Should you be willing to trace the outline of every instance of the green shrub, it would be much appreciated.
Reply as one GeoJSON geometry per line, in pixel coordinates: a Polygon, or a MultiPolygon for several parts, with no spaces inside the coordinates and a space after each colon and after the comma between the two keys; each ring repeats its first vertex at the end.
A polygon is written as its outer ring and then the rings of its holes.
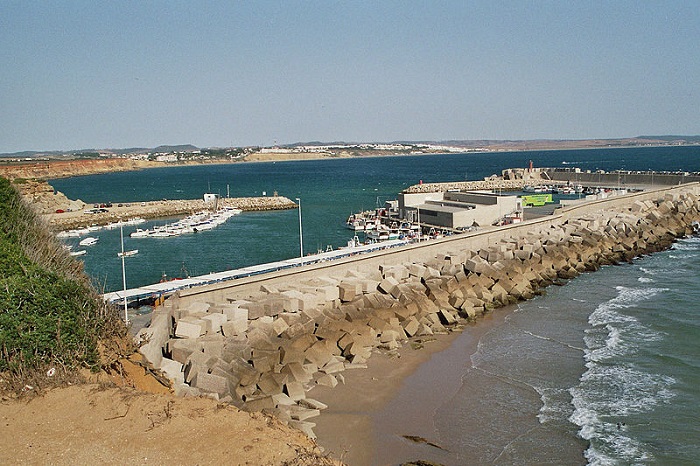
{"type": "Polygon", "coordinates": [[[4,177],[0,180],[0,371],[8,371],[16,375],[40,368],[48,364],[58,363],[67,368],[81,366],[96,367],[99,362],[97,347],[99,339],[125,335],[126,328],[121,322],[115,309],[108,308],[100,300],[78,262],[71,258],[45,227],[38,222],[35,214],[21,199],[19,194],[4,177]]]}

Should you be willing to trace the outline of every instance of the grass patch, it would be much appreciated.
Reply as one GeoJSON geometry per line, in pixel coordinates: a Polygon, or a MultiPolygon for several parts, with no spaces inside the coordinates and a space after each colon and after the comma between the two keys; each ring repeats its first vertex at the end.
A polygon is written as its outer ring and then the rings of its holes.
{"type": "Polygon", "coordinates": [[[67,371],[81,367],[95,369],[100,366],[99,341],[126,337],[126,328],[119,318],[118,311],[104,304],[83,271],[82,264],[70,256],[27,204],[7,179],[0,178],[0,371],[20,380],[33,378],[37,372],[51,366],[59,366],[67,371]]]}

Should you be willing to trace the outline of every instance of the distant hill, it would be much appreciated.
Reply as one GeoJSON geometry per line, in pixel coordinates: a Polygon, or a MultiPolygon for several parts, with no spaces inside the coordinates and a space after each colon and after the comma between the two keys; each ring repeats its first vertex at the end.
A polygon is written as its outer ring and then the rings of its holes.
{"type": "MultiPolygon", "coordinates": [[[[373,144],[398,144],[411,145],[421,144],[449,146],[474,150],[484,149],[489,150],[537,150],[583,148],[644,146],[657,145],[693,145],[700,144],[700,135],[685,136],[681,135],[646,135],[626,138],[592,139],[553,139],[507,140],[400,140],[387,142],[371,141],[358,142],[338,141],[321,141],[301,142],[275,145],[278,147],[291,149],[301,146],[321,146],[373,144]]],[[[205,149],[189,144],[182,145],[163,145],[153,148],[95,149],[86,149],[66,151],[25,151],[10,153],[0,153],[0,158],[37,159],[41,158],[54,159],[79,156],[83,153],[87,156],[94,156],[98,153],[103,154],[123,155],[143,153],[156,153],[189,152],[205,149]]]]}
{"type": "Polygon", "coordinates": [[[152,149],[151,152],[188,152],[192,151],[199,150],[199,148],[195,146],[191,145],[162,145],[152,149]]]}
{"type": "Polygon", "coordinates": [[[700,135],[692,136],[670,135],[663,135],[659,136],[638,136],[637,139],[652,140],[657,140],[662,141],[671,142],[678,141],[676,142],[695,143],[700,143],[700,135]]]}
{"type": "Polygon", "coordinates": [[[142,148],[136,147],[120,149],[84,149],[64,151],[25,151],[10,153],[0,153],[0,158],[52,158],[52,159],[88,153],[90,154],[99,153],[104,153],[118,155],[122,155],[149,152],[185,152],[199,150],[197,146],[186,144],[188,145],[163,145],[153,148],[142,148]]]}

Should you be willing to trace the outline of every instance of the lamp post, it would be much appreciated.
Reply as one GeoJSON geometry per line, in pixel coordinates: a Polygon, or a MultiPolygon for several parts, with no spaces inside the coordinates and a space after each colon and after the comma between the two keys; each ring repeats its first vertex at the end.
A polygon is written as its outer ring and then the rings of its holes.
{"type": "Polygon", "coordinates": [[[126,285],[125,264],[124,244],[123,239],[123,225],[120,219],[120,229],[121,251],[122,273],[123,283],[124,297],[123,295],[124,301],[124,315],[125,323],[127,324],[130,322],[128,321],[127,300],[126,293],[127,289],[126,285]]]}
{"type": "Polygon", "coordinates": [[[303,261],[304,257],[303,250],[303,238],[302,221],[301,200],[300,198],[296,198],[297,203],[298,202],[299,223],[299,227],[300,249],[300,254],[301,264],[303,267],[303,261]]]}
{"type": "Polygon", "coordinates": [[[420,209],[417,205],[417,215],[418,233],[418,242],[422,241],[421,240],[421,235],[422,231],[420,221],[420,209]]]}

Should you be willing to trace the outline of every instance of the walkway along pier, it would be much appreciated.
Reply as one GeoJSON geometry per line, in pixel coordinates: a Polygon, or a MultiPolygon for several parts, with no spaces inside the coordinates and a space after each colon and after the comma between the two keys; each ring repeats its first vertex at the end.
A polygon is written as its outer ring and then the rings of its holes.
{"type": "Polygon", "coordinates": [[[419,341],[437,333],[460,329],[460,325],[500,306],[534,297],[543,287],[598,268],[669,247],[676,238],[691,233],[691,223],[700,219],[700,184],[694,183],[672,188],[637,193],[579,204],[557,210],[552,216],[483,231],[272,272],[209,285],[180,290],[153,313],[151,325],[139,333],[142,344],[140,350],[150,364],[168,376],[177,395],[207,395],[249,410],[266,410],[313,437],[314,422],[309,421],[326,406],[306,396],[313,385],[334,386],[343,380],[343,371],[363,367],[374,351],[394,351],[407,341],[419,341]]]}

